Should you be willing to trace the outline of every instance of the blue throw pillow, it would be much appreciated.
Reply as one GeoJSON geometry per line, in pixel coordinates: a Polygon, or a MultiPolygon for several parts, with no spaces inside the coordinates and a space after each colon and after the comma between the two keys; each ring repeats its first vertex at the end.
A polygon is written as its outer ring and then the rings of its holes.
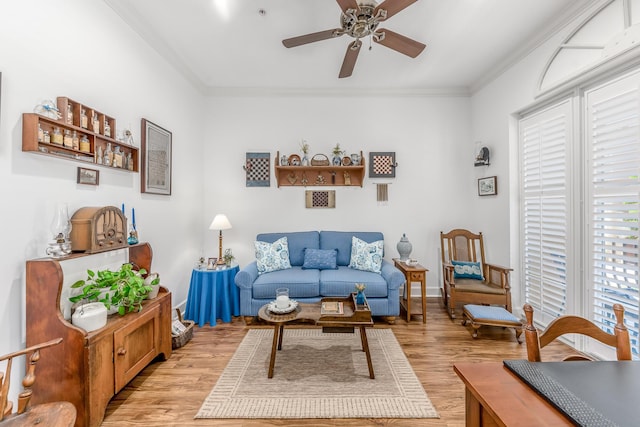
{"type": "Polygon", "coordinates": [[[384,244],[383,240],[368,243],[354,236],[353,235],[352,240],[351,257],[349,267],[360,270],[373,272],[380,274],[382,265],[383,253],[383,248],[384,244]]]}
{"type": "Polygon", "coordinates": [[[455,260],[451,262],[454,267],[454,279],[464,278],[480,280],[484,280],[482,272],[482,267],[480,262],[471,262],[455,261],[455,260]]]}
{"type": "Polygon", "coordinates": [[[264,273],[291,268],[289,257],[288,242],[286,235],[272,243],[270,243],[259,241],[255,241],[255,255],[257,263],[258,274],[260,275],[264,273]]]}
{"type": "Polygon", "coordinates": [[[321,270],[328,269],[337,269],[337,251],[334,249],[326,250],[306,248],[304,252],[304,261],[302,269],[317,269],[321,270]]]}

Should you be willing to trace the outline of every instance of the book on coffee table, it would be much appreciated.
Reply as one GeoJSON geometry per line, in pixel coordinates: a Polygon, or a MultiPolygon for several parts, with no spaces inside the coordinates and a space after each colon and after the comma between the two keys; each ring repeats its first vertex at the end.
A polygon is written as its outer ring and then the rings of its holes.
{"type": "Polygon", "coordinates": [[[344,309],[343,302],[339,301],[327,301],[323,302],[322,301],[321,312],[322,315],[329,315],[344,314],[344,309]]]}

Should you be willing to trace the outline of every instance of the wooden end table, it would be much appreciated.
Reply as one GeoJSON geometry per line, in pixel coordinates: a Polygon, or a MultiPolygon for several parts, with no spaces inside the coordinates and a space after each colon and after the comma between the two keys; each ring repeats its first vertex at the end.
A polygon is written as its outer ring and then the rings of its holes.
{"type": "Polygon", "coordinates": [[[406,283],[402,297],[400,299],[400,303],[407,313],[407,322],[410,322],[411,318],[411,282],[420,282],[421,286],[421,301],[422,309],[421,313],[413,313],[416,314],[421,314],[423,322],[426,324],[426,274],[429,270],[419,264],[410,266],[400,259],[394,258],[393,260],[396,267],[405,275],[406,283]]]}
{"type": "Polygon", "coordinates": [[[283,338],[284,325],[309,324],[337,330],[341,328],[350,328],[351,332],[355,327],[359,327],[362,349],[366,355],[370,379],[375,379],[365,328],[374,326],[370,309],[365,299],[365,305],[356,305],[355,300],[355,292],[348,297],[344,298],[339,297],[325,298],[320,302],[307,304],[301,303],[293,312],[285,314],[278,314],[270,312],[267,304],[261,307],[258,313],[258,317],[267,323],[274,326],[274,330],[268,374],[268,378],[272,378],[277,350],[281,350],[283,338]],[[333,301],[343,302],[344,313],[340,315],[322,315],[321,310],[322,302],[333,301]]]}

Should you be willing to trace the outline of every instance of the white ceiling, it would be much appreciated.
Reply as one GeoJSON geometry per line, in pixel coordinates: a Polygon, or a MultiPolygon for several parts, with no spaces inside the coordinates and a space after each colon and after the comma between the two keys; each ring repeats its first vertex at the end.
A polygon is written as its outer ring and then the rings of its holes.
{"type": "Polygon", "coordinates": [[[387,28],[426,44],[426,49],[415,60],[374,42],[370,51],[368,39],[362,46],[352,77],[338,80],[338,74],[350,37],[344,36],[288,49],[281,44],[282,39],[339,27],[340,9],[335,0],[104,0],[146,41],[205,93],[255,89],[278,91],[286,90],[347,91],[377,90],[386,91],[471,92],[489,80],[508,64],[534,46],[576,12],[594,0],[419,0],[381,24],[379,28],[387,28]]]}

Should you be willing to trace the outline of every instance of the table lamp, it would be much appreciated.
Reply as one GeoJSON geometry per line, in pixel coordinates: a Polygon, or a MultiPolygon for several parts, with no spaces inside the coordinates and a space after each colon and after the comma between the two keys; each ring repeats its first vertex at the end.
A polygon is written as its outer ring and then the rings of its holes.
{"type": "Polygon", "coordinates": [[[222,246],[223,237],[222,230],[230,229],[233,228],[225,214],[217,214],[214,218],[209,228],[209,229],[214,230],[219,230],[219,256],[217,262],[218,265],[224,265],[225,263],[223,257],[222,246]]]}

